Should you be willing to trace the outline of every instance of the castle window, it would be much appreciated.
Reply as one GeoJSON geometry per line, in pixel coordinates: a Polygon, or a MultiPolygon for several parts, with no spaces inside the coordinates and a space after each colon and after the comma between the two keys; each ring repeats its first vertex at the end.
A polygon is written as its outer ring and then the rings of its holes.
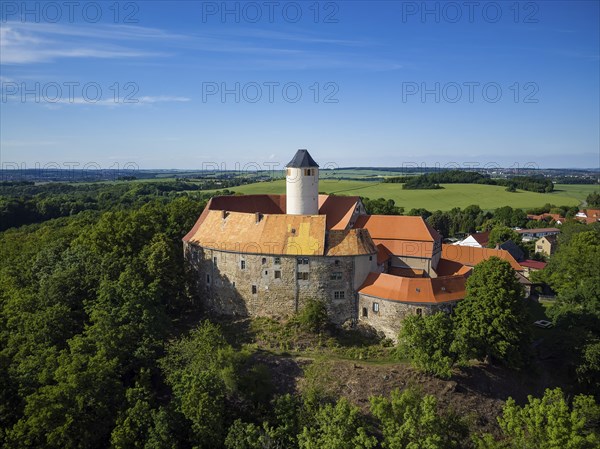
{"type": "Polygon", "coordinates": [[[373,260],[373,256],[369,256],[369,261],[372,261],[373,260]]]}
{"type": "Polygon", "coordinates": [[[362,316],[364,317],[368,317],[368,309],[365,307],[363,307],[362,310],[362,316]]]}
{"type": "Polygon", "coordinates": [[[307,258],[297,258],[297,264],[300,265],[308,265],[309,263],[309,259],[307,258]]]}
{"type": "Polygon", "coordinates": [[[215,257],[217,256],[213,257],[213,263],[216,267],[217,265],[217,257],[215,257]]]}
{"type": "Polygon", "coordinates": [[[298,272],[297,275],[297,279],[300,280],[308,280],[309,278],[309,273],[307,272],[298,272]]]}
{"type": "Polygon", "coordinates": [[[292,172],[293,171],[289,168],[287,168],[287,176],[291,176],[292,172]]]}
{"type": "Polygon", "coordinates": [[[240,265],[240,266],[242,270],[246,268],[246,264],[245,260],[241,260],[240,265]]]}
{"type": "Polygon", "coordinates": [[[207,274],[206,277],[206,284],[209,285],[210,285],[210,274],[207,274]]]}
{"type": "Polygon", "coordinates": [[[305,169],[304,171],[304,175],[307,176],[314,176],[315,172],[315,170],[313,169],[305,169]]]}
{"type": "Polygon", "coordinates": [[[416,310],[416,314],[419,316],[422,316],[422,310],[421,308],[417,308],[416,310]]]}
{"type": "Polygon", "coordinates": [[[338,266],[340,265],[340,261],[339,260],[335,260],[334,263],[337,267],[338,266]]]}
{"type": "Polygon", "coordinates": [[[262,259],[262,264],[266,264],[267,262],[267,260],[264,256],[262,259]]]}
{"type": "Polygon", "coordinates": [[[334,299],[345,299],[345,292],[343,291],[335,291],[334,294],[334,299]]]}
{"type": "Polygon", "coordinates": [[[276,265],[280,265],[281,263],[281,258],[279,257],[274,257],[274,262],[272,262],[276,265]]]}
{"type": "Polygon", "coordinates": [[[235,288],[236,287],[236,283],[234,280],[232,283],[232,287],[235,288]]]}
{"type": "Polygon", "coordinates": [[[257,294],[257,287],[256,285],[252,285],[252,294],[257,294]]]}
{"type": "Polygon", "coordinates": [[[330,280],[341,280],[342,278],[342,273],[340,272],[333,272],[332,274],[331,272],[330,280]]]}
{"type": "Polygon", "coordinates": [[[379,303],[375,302],[373,304],[373,312],[378,313],[379,311],[379,303]]]}
{"type": "Polygon", "coordinates": [[[274,278],[277,279],[281,279],[281,271],[277,270],[275,270],[274,273],[274,278]]]}
{"type": "Polygon", "coordinates": [[[268,275],[268,270],[265,270],[264,274],[267,275],[268,275]]]}

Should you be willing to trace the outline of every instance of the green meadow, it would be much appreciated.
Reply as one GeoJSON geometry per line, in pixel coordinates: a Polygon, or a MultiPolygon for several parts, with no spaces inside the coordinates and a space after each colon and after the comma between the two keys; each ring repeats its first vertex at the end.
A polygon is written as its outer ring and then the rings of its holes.
{"type": "MultiPolygon", "coordinates": [[[[330,194],[363,196],[361,197],[393,199],[398,206],[404,207],[407,211],[412,208],[425,208],[429,210],[449,210],[455,207],[463,208],[476,203],[483,209],[490,210],[505,206],[510,206],[516,208],[529,208],[541,206],[547,203],[558,205],[578,205],[583,202],[588,194],[600,188],[596,185],[568,185],[556,184],[554,193],[542,194],[518,190],[514,193],[507,192],[504,187],[473,184],[445,184],[443,189],[435,190],[403,190],[401,184],[383,183],[345,180],[320,180],[319,191],[330,194]]],[[[285,194],[285,180],[279,180],[268,182],[260,182],[232,188],[233,191],[245,194],[285,194]]]]}

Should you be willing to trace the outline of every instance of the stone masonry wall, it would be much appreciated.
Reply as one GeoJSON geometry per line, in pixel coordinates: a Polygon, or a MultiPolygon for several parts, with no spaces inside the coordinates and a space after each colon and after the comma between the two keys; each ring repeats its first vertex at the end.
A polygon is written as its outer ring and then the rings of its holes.
{"type": "Polygon", "coordinates": [[[353,257],[338,257],[282,256],[242,254],[209,249],[186,243],[184,247],[186,259],[196,273],[198,291],[206,308],[214,313],[226,315],[251,316],[288,316],[302,309],[309,299],[321,300],[326,304],[331,321],[337,324],[341,324],[348,320],[357,318],[357,296],[353,287],[356,265],[364,265],[364,261],[353,257]],[[308,279],[299,278],[298,273],[307,273],[308,279]]]}
{"type": "Polygon", "coordinates": [[[420,314],[427,315],[432,314],[442,311],[450,313],[455,303],[432,304],[426,303],[421,304],[417,303],[405,303],[378,298],[365,295],[359,293],[359,321],[369,325],[389,338],[396,342],[402,325],[402,320],[408,316],[417,314],[420,309],[420,314]],[[373,306],[377,303],[377,307],[373,306]],[[378,307],[378,311],[374,310],[378,307]]]}

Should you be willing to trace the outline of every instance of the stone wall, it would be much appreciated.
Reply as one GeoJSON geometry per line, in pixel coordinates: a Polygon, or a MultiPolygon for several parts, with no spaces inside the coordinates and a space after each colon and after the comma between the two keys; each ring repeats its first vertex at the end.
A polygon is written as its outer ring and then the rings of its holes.
{"type": "Polygon", "coordinates": [[[358,307],[359,305],[359,321],[370,326],[376,330],[383,333],[386,337],[391,339],[396,343],[402,324],[402,320],[408,316],[417,314],[428,315],[443,311],[449,314],[456,302],[439,304],[423,303],[406,303],[378,298],[366,295],[359,294],[358,307]]]}
{"type": "Polygon", "coordinates": [[[357,318],[357,297],[355,284],[364,280],[370,267],[376,267],[376,261],[369,260],[369,256],[335,257],[283,256],[243,254],[203,248],[193,244],[184,243],[185,258],[196,273],[198,291],[205,307],[211,312],[226,315],[251,316],[288,316],[302,309],[309,299],[321,300],[326,304],[331,321],[337,324],[341,324],[348,320],[357,318]],[[309,279],[303,279],[304,272],[309,279]]]}

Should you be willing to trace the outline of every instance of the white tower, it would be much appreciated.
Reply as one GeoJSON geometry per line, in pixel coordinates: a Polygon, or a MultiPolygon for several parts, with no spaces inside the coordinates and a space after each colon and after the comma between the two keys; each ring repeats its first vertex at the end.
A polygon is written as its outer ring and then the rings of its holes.
{"type": "Polygon", "coordinates": [[[299,149],[293,159],[286,166],[286,213],[294,215],[318,215],[318,194],[319,166],[310,155],[306,149],[299,149]]]}

